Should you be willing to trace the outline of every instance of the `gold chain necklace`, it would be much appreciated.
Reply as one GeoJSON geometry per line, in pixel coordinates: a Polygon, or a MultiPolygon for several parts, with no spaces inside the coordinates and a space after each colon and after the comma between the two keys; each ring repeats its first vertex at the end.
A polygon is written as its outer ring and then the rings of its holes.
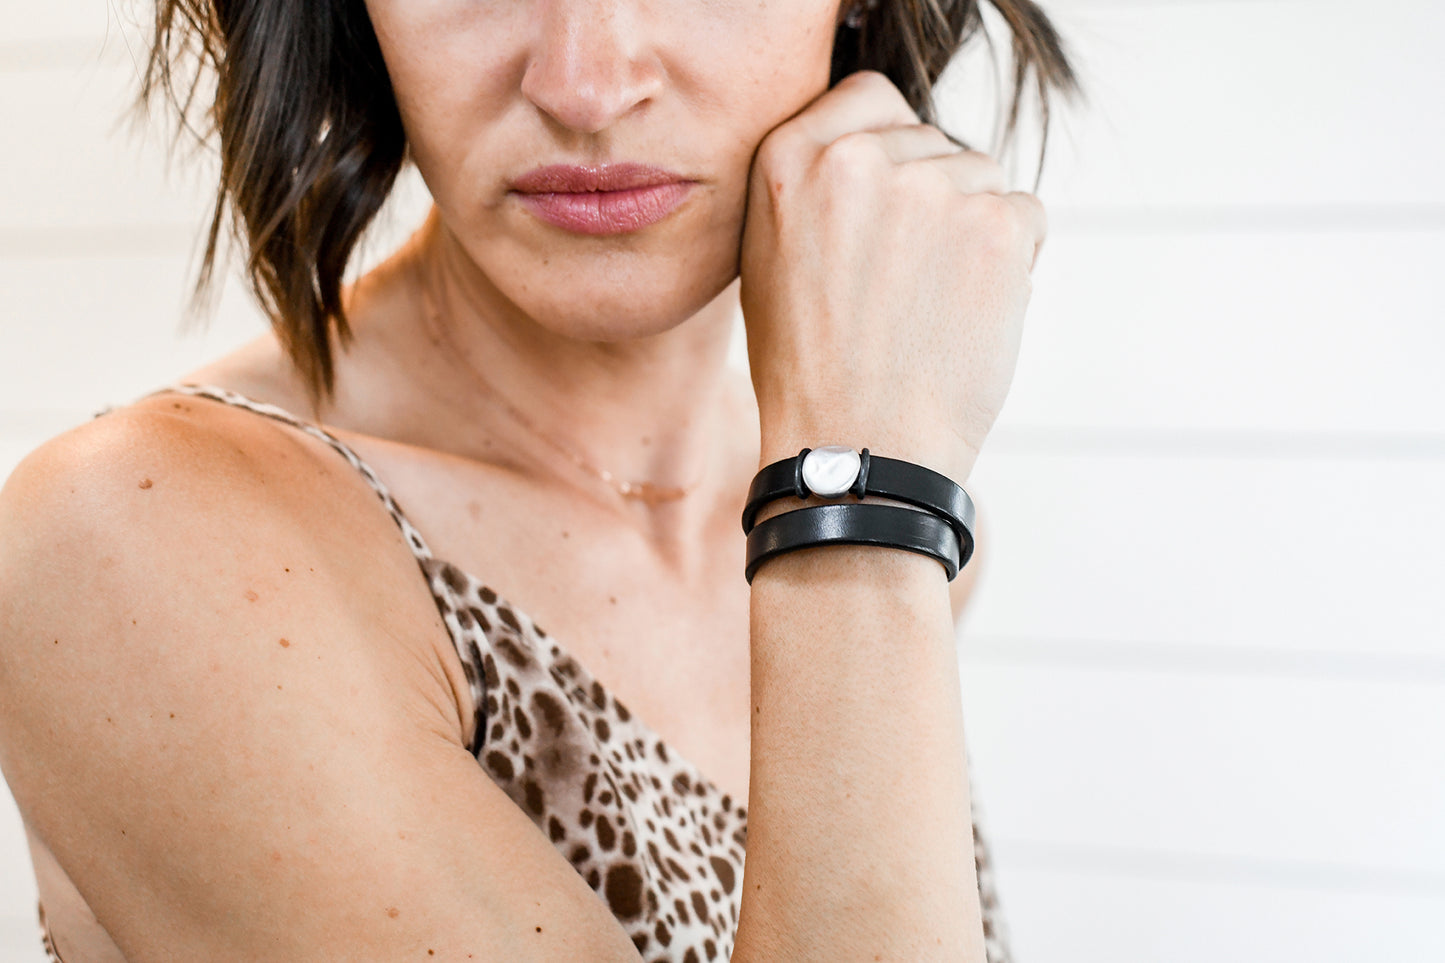
{"type": "MultiPolygon", "coordinates": [[[[637,482],[621,480],[612,472],[595,466],[577,450],[559,441],[537,427],[534,422],[509,402],[485,379],[477,372],[469,357],[463,354],[467,367],[496,404],[523,427],[558,452],[567,457],[583,470],[602,481],[623,498],[637,500],[649,505],[678,500],[697,489],[705,478],[708,467],[705,463],[697,481],[687,486],[662,486],[646,481],[637,482]]],[[[424,282],[413,258],[414,274],[425,309],[432,320],[440,326],[440,312],[431,299],[429,288],[424,282]]]]}

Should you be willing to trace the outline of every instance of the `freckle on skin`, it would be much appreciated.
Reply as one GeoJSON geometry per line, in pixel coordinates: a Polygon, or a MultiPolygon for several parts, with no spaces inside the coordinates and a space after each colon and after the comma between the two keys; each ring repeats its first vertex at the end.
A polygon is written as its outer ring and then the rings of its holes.
{"type": "Polygon", "coordinates": [[[279,645],[284,648],[288,648],[291,644],[286,638],[281,638],[279,641],[279,645]]]}
{"type": "Polygon", "coordinates": [[[257,601],[259,597],[257,593],[251,590],[247,590],[245,593],[245,598],[249,601],[253,602],[257,601]]]}
{"type": "Polygon", "coordinates": [[[394,919],[399,916],[399,909],[395,908],[388,908],[386,912],[388,917],[394,919]]]}
{"type": "Polygon", "coordinates": [[[138,487],[143,490],[150,489],[153,485],[153,480],[146,478],[139,483],[138,487]]]}
{"type": "Polygon", "coordinates": [[[609,604],[617,604],[617,598],[614,596],[609,596],[609,604]]]}

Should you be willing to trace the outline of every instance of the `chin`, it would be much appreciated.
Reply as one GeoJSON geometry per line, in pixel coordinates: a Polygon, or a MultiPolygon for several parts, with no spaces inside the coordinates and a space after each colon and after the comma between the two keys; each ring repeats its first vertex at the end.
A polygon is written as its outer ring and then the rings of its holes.
{"type": "Polygon", "coordinates": [[[736,297],[737,250],[735,246],[707,257],[702,251],[695,255],[637,259],[624,254],[602,259],[583,258],[567,264],[554,256],[542,277],[515,277],[515,292],[505,292],[515,305],[539,324],[561,336],[592,342],[621,342],[661,335],[687,322],[715,302],[736,297]]]}
{"type": "Polygon", "coordinates": [[[688,322],[730,287],[725,278],[719,285],[705,289],[682,289],[658,285],[627,286],[625,290],[591,288],[583,284],[577,284],[566,292],[567,299],[526,308],[528,314],[540,324],[556,334],[578,340],[599,343],[617,343],[647,338],[663,334],[688,322]]]}

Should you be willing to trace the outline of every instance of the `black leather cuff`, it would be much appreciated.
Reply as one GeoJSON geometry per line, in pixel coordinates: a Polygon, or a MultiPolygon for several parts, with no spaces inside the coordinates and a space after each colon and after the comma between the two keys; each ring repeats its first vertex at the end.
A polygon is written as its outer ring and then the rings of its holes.
{"type": "MultiPolygon", "coordinates": [[[[856,480],[847,493],[861,500],[867,495],[886,497],[925,509],[947,520],[952,527],[960,547],[959,566],[965,565],[973,553],[975,508],[971,498],[963,488],[944,475],[914,463],[870,454],[866,448],[861,451],[861,468],[856,480]]],[[[751,534],[758,512],[768,502],[791,495],[804,500],[813,494],[803,480],[802,464],[811,449],[805,448],[796,457],[777,461],[761,469],[753,479],[742,518],[743,532],[751,534]]]]}
{"type": "Polygon", "coordinates": [[[757,524],[748,534],[745,575],[750,585],[758,568],[768,559],[796,549],[829,544],[874,545],[901,549],[933,557],[943,565],[949,582],[955,578],[961,566],[960,545],[953,527],[945,520],[930,513],[892,505],[854,503],[814,506],[782,513],[757,524]]]}

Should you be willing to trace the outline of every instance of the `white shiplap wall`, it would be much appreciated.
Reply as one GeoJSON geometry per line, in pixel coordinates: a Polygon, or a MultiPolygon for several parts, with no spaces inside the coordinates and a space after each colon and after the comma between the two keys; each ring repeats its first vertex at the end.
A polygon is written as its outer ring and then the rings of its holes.
{"type": "MultiPolygon", "coordinates": [[[[962,637],[962,665],[974,766],[1019,961],[1441,961],[1445,951],[1445,376],[1445,183],[1437,175],[1445,155],[1444,10],[1423,0],[1385,0],[1366,9],[1336,0],[1058,0],[1048,6],[1077,52],[1093,102],[1058,127],[1042,189],[1055,228],[1040,263],[1022,358],[1008,406],[970,483],[986,516],[992,555],[962,637]]],[[[139,52],[135,8],[119,0],[0,1],[0,116],[10,150],[0,151],[0,476],[44,437],[143,391],[259,331],[256,313],[232,282],[205,336],[176,336],[205,190],[202,175],[167,179],[158,140],[129,141],[117,121],[139,52]]],[[[0,813],[0,958],[34,961],[33,884],[9,797],[0,813]]],[[[965,66],[946,80],[945,115],[975,127],[983,68],[965,66]]],[[[413,180],[396,216],[403,227],[422,197],[413,180]]]]}
{"type": "Polygon", "coordinates": [[[972,480],[991,523],[993,557],[965,629],[963,666],[971,744],[1020,961],[1436,961],[1445,959],[1445,284],[1445,189],[1438,174],[1445,151],[1444,9],[1426,2],[1157,2],[1056,2],[1061,29],[1077,46],[1094,108],[1068,118],[1042,185],[1055,230],[1036,271],[1036,293],[1013,394],[972,480]]]}

